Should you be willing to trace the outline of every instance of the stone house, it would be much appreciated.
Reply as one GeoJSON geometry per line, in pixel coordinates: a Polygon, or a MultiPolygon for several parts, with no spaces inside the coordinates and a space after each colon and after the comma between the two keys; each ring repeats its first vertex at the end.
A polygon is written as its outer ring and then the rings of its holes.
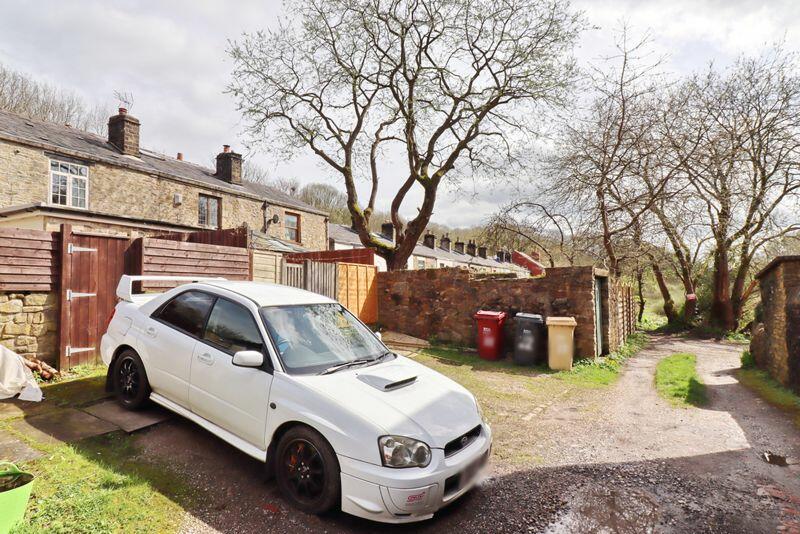
{"type": "Polygon", "coordinates": [[[182,154],[170,157],[140,147],[141,123],[121,107],[119,113],[109,119],[107,138],[63,125],[41,122],[0,110],[0,226],[42,230],[57,230],[60,224],[69,223],[79,229],[133,235],[238,227],[244,225],[272,240],[279,240],[299,249],[320,250],[327,248],[327,214],[277,189],[242,180],[242,156],[226,145],[216,158],[216,169],[211,169],[184,160],[182,154]]]}
{"type": "MultiPolygon", "coordinates": [[[[407,263],[406,270],[413,270],[458,267],[465,267],[474,272],[515,274],[522,277],[529,275],[529,271],[521,266],[511,261],[511,253],[499,250],[496,255],[489,255],[487,247],[480,246],[472,242],[466,243],[456,238],[455,242],[446,235],[437,240],[434,234],[427,232],[423,237],[423,241],[415,246],[414,250],[407,263]]],[[[364,248],[358,235],[352,228],[345,225],[330,223],[328,227],[329,242],[327,250],[352,250],[364,248]]],[[[390,223],[385,223],[380,234],[373,234],[375,238],[389,244],[394,240],[394,226],[390,223]]],[[[386,271],[386,261],[374,254],[374,261],[379,271],[386,271]]]]}

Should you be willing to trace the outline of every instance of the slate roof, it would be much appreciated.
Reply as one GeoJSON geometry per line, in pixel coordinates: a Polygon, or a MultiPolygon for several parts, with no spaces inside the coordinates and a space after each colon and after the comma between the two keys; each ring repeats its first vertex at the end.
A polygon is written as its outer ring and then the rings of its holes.
{"type": "MultiPolygon", "coordinates": [[[[527,270],[509,262],[501,262],[493,258],[485,258],[458,253],[453,250],[449,251],[438,247],[431,248],[417,243],[412,255],[459,263],[465,265],[518,270],[527,274],[527,270]]],[[[351,228],[345,225],[328,223],[328,237],[336,242],[361,247],[363,246],[357,233],[351,228]]],[[[380,234],[372,233],[373,237],[390,246],[392,242],[380,234]]]]}
{"type": "Polygon", "coordinates": [[[105,138],[95,134],[66,126],[32,119],[4,111],[0,111],[0,138],[31,146],[42,148],[63,155],[129,168],[146,173],[160,175],[196,185],[202,185],[234,194],[262,199],[274,204],[327,216],[328,214],[270,186],[249,182],[238,185],[231,184],[216,177],[214,170],[186,161],[177,159],[142,148],[138,157],[124,155],[105,138]]]}

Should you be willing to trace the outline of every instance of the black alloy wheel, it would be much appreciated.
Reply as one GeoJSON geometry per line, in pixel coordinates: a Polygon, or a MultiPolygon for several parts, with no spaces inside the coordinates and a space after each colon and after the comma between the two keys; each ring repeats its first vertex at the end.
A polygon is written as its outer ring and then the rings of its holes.
{"type": "Polygon", "coordinates": [[[140,408],[148,399],[151,391],[144,366],[137,353],[131,350],[126,350],[120,354],[114,362],[113,381],[115,394],[118,401],[124,408],[132,410],[140,408]]]}
{"type": "Polygon", "coordinates": [[[297,508],[307,513],[320,514],[328,511],[340,504],[341,485],[339,464],[335,452],[323,436],[311,428],[303,425],[298,425],[288,430],[281,438],[277,446],[274,465],[277,484],[283,495],[297,508]]]}

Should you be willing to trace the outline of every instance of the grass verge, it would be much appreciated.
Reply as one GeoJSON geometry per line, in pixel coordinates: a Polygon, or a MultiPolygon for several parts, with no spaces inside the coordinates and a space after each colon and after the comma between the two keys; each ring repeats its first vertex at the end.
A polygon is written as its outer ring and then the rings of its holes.
{"type": "Polygon", "coordinates": [[[642,333],[635,333],[630,335],[624,344],[616,351],[605,357],[595,360],[587,359],[578,361],[571,371],[563,371],[552,375],[556,379],[576,385],[587,387],[602,387],[612,384],[618,377],[624,361],[635,354],[647,344],[648,337],[642,333]]]}
{"type": "Polygon", "coordinates": [[[655,382],[658,393],[676,406],[701,406],[707,402],[707,395],[705,386],[701,381],[696,371],[696,355],[687,353],[677,353],[661,360],[656,367],[655,382]]]}
{"type": "Polygon", "coordinates": [[[743,367],[737,371],[737,377],[740,383],[757,393],[762,398],[771,405],[775,406],[791,415],[797,427],[800,428],[800,396],[783,386],[775,380],[765,371],[752,367],[743,367]]]}

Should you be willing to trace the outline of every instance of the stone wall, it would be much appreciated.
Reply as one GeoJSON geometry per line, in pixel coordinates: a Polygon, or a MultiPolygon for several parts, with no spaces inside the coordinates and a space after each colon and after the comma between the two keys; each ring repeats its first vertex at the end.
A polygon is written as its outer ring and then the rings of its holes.
{"type": "Polygon", "coordinates": [[[57,362],[58,346],[58,295],[54,292],[48,293],[0,293],[0,344],[24,356],[34,356],[54,366],[57,362]]]}
{"type": "Polygon", "coordinates": [[[754,333],[751,345],[751,351],[758,367],[767,370],[769,374],[782,384],[800,393],[800,257],[777,258],[770,266],[759,274],[759,279],[761,298],[761,312],[754,327],[754,333]]]}
{"type": "MultiPolygon", "coordinates": [[[[489,276],[471,275],[468,270],[459,268],[384,272],[378,273],[378,297],[379,323],[386,328],[424,339],[432,339],[468,346],[476,346],[476,331],[473,314],[480,309],[508,312],[512,316],[518,312],[538,313],[547,316],[573,316],[578,323],[575,334],[577,357],[591,357],[595,355],[594,270],[591,266],[570,268],[550,268],[544,278],[500,278],[489,276]]],[[[510,348],[513,335],[513,321],[506,321],[506,347],[510,348]]],[[[618,328],[616,320],[605,321],[604,328],[618,328]]],[[[605,331],[604,340],[612,337],[605,331]]],[[[617,335],[613,343],[620,343],[617,335]]]]}
{"type": "MultiPolygon", "coordinates": [[[[212,186],[191,185],[183,182],[126,168],[96,162],[89,165],[88,210],[94,212],[152,220],[187,226],[197,226],[199,195],[204,194],[221,198],[222,228],[232,228],[247,224],[250,228],[261,230],[264,225],[264,201],[256,197],[232,194],[212,186]],[[182,195],[182,201],[178,206],[174,202],[176,193],[182,195]]],[[[49,201],[49,158],[44,150],[0,140],[0,208],[29,203],[44,203],[49,201]]],[[[327,246],[327,232],[326,217],[269,203],[267,216],[278,214],[280,223],[269,225],[268,233],[276,237],[285,238],[284,220],[286,211],[301,214],[301,245],[314,250],[325,250],[327,246]]],[[[58,230],[45,227],[41,230],[58,230]]]]}

